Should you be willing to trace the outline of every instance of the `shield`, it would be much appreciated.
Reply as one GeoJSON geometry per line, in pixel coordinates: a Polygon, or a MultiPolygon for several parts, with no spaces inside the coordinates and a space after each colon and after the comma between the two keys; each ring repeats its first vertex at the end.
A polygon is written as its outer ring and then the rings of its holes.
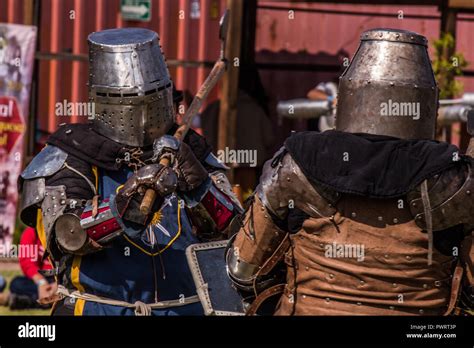
{"type": "Polygon", "coordinates": [[[187,248],[186,253],[188,262],[196,287],[198,296],[202,304],[206,315],[228,316],[245,314],[245,303],[233,285],[227,273],[227,269],[225,259],[225,253],[228,241],[216,241],[207,243],[193,244],[187,248]]]}

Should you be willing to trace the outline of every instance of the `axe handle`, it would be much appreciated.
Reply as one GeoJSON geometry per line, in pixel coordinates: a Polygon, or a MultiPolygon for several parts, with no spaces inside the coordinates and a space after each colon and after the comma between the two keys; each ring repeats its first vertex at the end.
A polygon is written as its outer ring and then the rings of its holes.
{"type": "Polygon", "coordinates": [[[470,138],[470,141],[468,147],[466,151],[466,155],[471,156],[469,157],[474,157],[474,136],[470,138]]]}
{"type": "MultiPolygon", "coordinates": [[[[182,141],[185,137],[192,123],[193,118],[197,114],[201,107],[203,102],[207,97],[209,93],[220,79],[225,71],[226,67],[226,61],[222,60],[218,60],[215,64],[209,75],[201,86],[185,114],[183,118],[183,123],[176,131],[174,135],[177,139],[182,141]]],[[[156,192],[151,189],[147,189],[140,206],[140,212],[145,215],[149,214],[154,202],[156,198],[156,192]]],[[[166,158],[162,158],[159,163],[165,166],[169,166],[171,162],[166,158]]]]}
{"type": "Polygon", "coordinates": [[[174,135],[174,136],[180,140],[183,140],[192,124],[192,120],[199,111],[200,110],[204,100],[207,98],[210,92],[221,78],[226,69],[226,61],[222,60],[218,60],[214,65],[210,73],[204,82],[199,89],[194,98],[188,109],[183,117],[183,123],[177,130],[174,135]]]}
{"type": "MultiPolygon", "coordinates": [[[[147,189],[146,191],[143,199],[140,206],[140,212],[145,215],[148,215],[153,205],[156,198],[156,192],[152,189],[147,189]]],[[[164,166],[169,166],[170,162],[168,158],[162,158],[159,163],[163,165],[164,166]]]]}

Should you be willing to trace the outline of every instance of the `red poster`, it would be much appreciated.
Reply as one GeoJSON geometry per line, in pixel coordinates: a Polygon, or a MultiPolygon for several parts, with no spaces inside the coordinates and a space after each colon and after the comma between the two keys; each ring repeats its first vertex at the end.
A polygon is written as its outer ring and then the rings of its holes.
{"type": "Polygon", "coordinates": [[[13,232],[15,227],[17,203],[18,199],[17,180],[21,170],[23,161],[23,143],[29,108],[29,101],[37,31],[36,27],[11,24],[0,24],[0,243],[4,246],[0,250],[8,250],[4,245],[11,245],[13,232]]]}

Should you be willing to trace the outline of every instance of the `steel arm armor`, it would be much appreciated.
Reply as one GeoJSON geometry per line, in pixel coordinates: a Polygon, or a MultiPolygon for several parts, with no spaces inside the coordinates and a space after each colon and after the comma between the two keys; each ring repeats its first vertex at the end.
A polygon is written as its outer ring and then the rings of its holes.
{"type": "MultiPolygon", "coordinates": [[[[289,210],[295,207],[314,217],[330,216],[334,214],[335,210],[328,200],[323,197],[306,178],[299,167],[283,147],[273,158],[265,163],[260,183],[257,189],[256,198],[245,214],[244,222],[227,254],[227,263],[230,277],[239,285],[247,286],[253,282],[269,259],[281,245],[287,233],[283,228],[278,227],[274,220],[284,221],[287,217],[289,210]]],[[[270,267],[265,267],[265,273],[271,271],[270,267]]]]}
{"type": "Polygon", "coordinates": [[[62,251],[57,245],[54,231],[57,220],[64,214],[70,212],[75,212],[83,210],[87,201],[96,196],[95,179],[91,166],[75,157],[71,156],[57,147],[48,145],[37,155],[23,172],[19,180],[21,196],[20,216],[24,223],[37,229],[38,233],[42,235],[45,246],[54,259],[59,258],[62,251]]]}
{"type": "Polygon", "coordinates": [[[197,230],[197,235],[202,241],[206,241],[222,239],[227,239],[230,234],[230,229],[231,221],[241,214],[243,210],[240,203],[235,195],[227,178],[222,171],[218,171],[214,170],[209,174],[210,178],[201,192],[192,195],[186,194],[185,200],[191,212],[190,216],[194,225],[197,230]]]}
{"type": "Polygon", "coordinates": [[[473,197],[474,191],[474,175],[471,160],[471,163],[449,169],[429,179],[427,184],[428,186],[429,207],[425,207],[421,195],[421,188],[419,187],[408,194],[408,200],[410,205],[410,209],[418,226],[426,231],[427,225],[427,213],[432,221],[433,231],[440,231],[458,225],[463,225],[466,231],[472,231],[474,228],[474,201],[473,197]]]}

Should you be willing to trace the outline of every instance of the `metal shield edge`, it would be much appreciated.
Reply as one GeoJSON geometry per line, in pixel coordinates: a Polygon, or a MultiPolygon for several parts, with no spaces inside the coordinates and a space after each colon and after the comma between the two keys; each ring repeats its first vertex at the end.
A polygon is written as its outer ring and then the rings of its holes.
{"type": "Polygon", "coordinates": [[[245,313],[215,310],[212,306],[207,284],[204,280],[201,273],[196,253],[198,251],[220,248],[224,248],[228,245],[228,240],[221,241],[217,241],[193,244],[187,247],[186,252],[187,261],[194,281],[196,286],[196,291],[204,310],[206,316],[216,315],[217,316],[243,316],[245,313]]]}

